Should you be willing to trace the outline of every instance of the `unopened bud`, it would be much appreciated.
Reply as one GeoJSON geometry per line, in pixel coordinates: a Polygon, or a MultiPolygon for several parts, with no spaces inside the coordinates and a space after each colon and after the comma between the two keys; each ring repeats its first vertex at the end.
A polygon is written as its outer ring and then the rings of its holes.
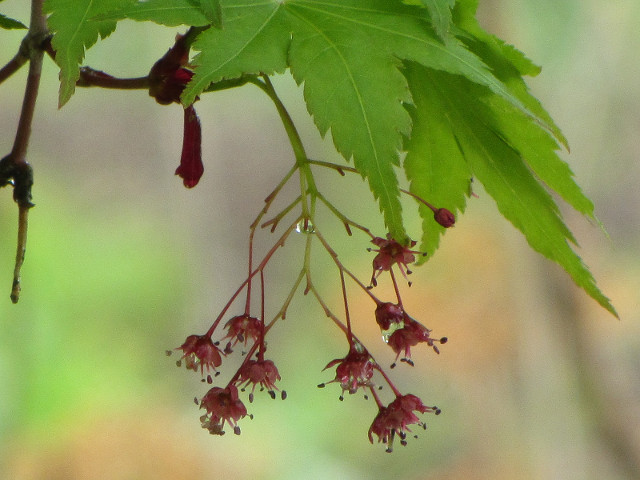
{"type": "Polygon", "coordinates": [[[449,228],[455,224],[455,216],[452,212],[445,208],[439,208],[434,212],[434,217],[435,221],[445,228],[449,228]]]}

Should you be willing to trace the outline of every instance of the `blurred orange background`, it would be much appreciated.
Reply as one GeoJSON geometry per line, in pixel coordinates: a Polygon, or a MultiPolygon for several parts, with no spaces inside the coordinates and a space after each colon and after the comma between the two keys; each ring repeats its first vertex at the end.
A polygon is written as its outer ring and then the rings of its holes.
{"type": "MultiPolygon", "coordinates": [[[[480,188],[432,261],[414,270],[412,287],[401,286],[408,311],[439,335],[450,338],[438,356],[424,347],[414,349],[415,368],[402,364],[390,372],[398,387],[444,409],[440,417],[424,416],[430,428],[389,455],[366,439],[377,408],[359,394],[338,401],[339,387],[315,388],[333,377],[323,366],[346,353],[346,342],[311,296],[297,295],[287,316],[269,334],[269,356],[278,364],[288,399],[273,401],[262,393],[249,408],[255,419],[241,420],[242,436],[213,437],[200,428],[194,398],[207,391],[194,373],[177,369],[164,352],[181,344],[189,333],[203,333],[245,277],[249,225],[294,158],[270,101],[254,86],[203,96],[196,106],[203,125],[205,174],[198,187],[187,191],[173,174],[181,153],[182,109],[157,105],[144,93],[81,88],[64,108],[57,110],[57,70],[47,60],[28,154],[36,175],[21,302],[15,306],[8,300],[15,248],[17,213],[9,189],[0,190],[0,271],[7,293],[0,298],[0,478],[20,480],[239,479],[573,479],[640,479],[640,165],[639,3],[635,0],[608,2],[593,0],[480,0],[479,18],[486,29],[526,52],[544,71],[528,83],[570,140],[571,154],[565,155],[610,236],[565,208],[565,218],[582,245],[579,252],[621,315],[617,321],[569,281],[564,271],[532,252],[520,234],[498,215],[492,201],[480,188]]],[[[175,29],[123,21],[114,35],[88,52],[85,64],[118,76],[140,76],[172,45],[175,29]]],[[[351,200],[368,192],[360,179],[322,172],[317,179],[327,195],[356,220],[382,233],[376,205],[351,200]]],[[[290,240],[267,270],[268,310],[277,311],[302,266],[302,235],[290,240]]],[[[286,74],[274,82],[301,131],[311,157],[339,161],[328,140],[319,139],[303,103],[301,91],[286,74]]],[[[382,365],[393,363],[393,353],[381,342],[370,299],[350,287],[354,329],[382,365]]],[[[26,67],[0,86],[0,153],[11,149],[26,76],[26,67]]],[[[340,226],[329,223],[322,231],[339,246],[342,260],[366,282],[372,269],[367,237],[356,232],[350,241],[340,226]]],[[[320,253],[315,266],[316,284],[336,312],[341,312],[337,270],[320,253]]],[[[1,31],[0,65],[9,60],[18,48],[23,31],[1,31]]],[[[24,2],[5,0],[2,12],[27,22],[24,2]]],[[[405,199],[409,233],[417,237],[420,223],[411,200],[405,199]]],[[[258,249],[264,252],[275,239],[260,233],[258,249]]],[[[391,296],[388,279],[383,279],[375,294],[391,296]]],[[[223,367],[222,378],[235,370],[223,367]]]]}

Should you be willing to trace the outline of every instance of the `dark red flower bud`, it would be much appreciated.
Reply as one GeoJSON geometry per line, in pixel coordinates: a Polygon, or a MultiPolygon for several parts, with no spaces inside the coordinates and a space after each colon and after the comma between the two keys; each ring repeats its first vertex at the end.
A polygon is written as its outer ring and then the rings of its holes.
{"type": "Polygon", "coordinates": [[[204,171],[201,155],[201,128],[200,121],[192,104],[184,110],[184,122],[183,145],[180,164],[174,173],[183,179],[184,186],[188,188],[194,187],[199,181],[204,171]]]}
{"type": "Polygon", "coordinates": [[[454,225],[456,220],[455,216],[452,212],[445,208],[438,208],[434,213],[434,217],[435,221],[445,228],[448,228],[454,225]]]}

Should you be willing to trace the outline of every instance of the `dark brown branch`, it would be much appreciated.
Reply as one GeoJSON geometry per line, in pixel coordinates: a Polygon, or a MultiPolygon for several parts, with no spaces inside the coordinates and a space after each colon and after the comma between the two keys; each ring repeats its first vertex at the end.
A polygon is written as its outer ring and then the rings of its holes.
{"type": "Polygon", "coordinates": [[[85,66],[80,69],[80,77],[76,85],[80,87],[97,87],[115,89],[149,89],[149,76],[130,78],[120,78],[114,77],[104,72],[97,70],[85,66]]]}
{"type": "Polygon", "coordinates": [[[29,35],[27,35],[22,42],[18,52],[16,54],[7,64],[0,69],[0,84],[20,69],[29,59],[29,52],[28,43],[29,35]]]}
{"type": "MultiPolygon", "coordinates": [[[[43,0],[31,0],[31,15],[29,31],[21,46],[19,55],[25,55],[28,51],[29,69],[21,112],[12,151],[0,161],[0,187],[10,184],[14,186],[13,197],[19,207],[19,219],[17,248],[11,296],[13,303],[17,303],[20,291],[20,273],[26,249],[28,210],[33,206],[31,192],[31,188],[33,184],[33,171],[26,158],[37,97],[40,83],[44,51],[45,46],[48,35],[46,19],[43,13],[43,0]]],[[[17,64],[23,60],[16,59],[17,64]]]]}

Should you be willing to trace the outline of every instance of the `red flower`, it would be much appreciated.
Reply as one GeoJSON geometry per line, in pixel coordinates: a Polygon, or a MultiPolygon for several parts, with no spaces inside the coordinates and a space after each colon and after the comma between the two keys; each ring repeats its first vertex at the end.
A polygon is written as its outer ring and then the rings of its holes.
{"type": "Polygon", "coordinates": [[[205,394],[201,401],[200,407],[206,409],[207,413],[201,417],[202,427],[207,429],[211,434],[222,435],[225,433],[223,429],[226,422],[233,426],[235,434],[240,434],[240,428],[236,425],[237,421],[247,415],[246,408],[238,396],[238,388],[232,384],[225,388],[218,387],[214,387],[205,394]]]}
{"type": "MultiPolygon", "coordinates": [[[[373,261],[373,273],[371,283],[375,287],[377,284],[376,277],[383,271],[389,271],[394,264],[398,264],[400,270],[404,276],[412,272],[407,269],[407,265],[415,261],[415,254],[421,254],[421,252],[414,251],[409,248],[402,245],[395,240],[388,234],[386,240],[380,237],[375,237],[371,242],[380,248],[376,250],[369,249],[378,253],[373,261]]],[[[409,247],[416,246],[416,241],[411,241],[409,247]]]]}
{"type": "Polygon", "coordinates": [[[180,367],[182,358],[185,360],[186,368],[196,371],[199,365],[202,374],[204,374],[204,369],[215,369],[221,365],[222,361],[220,351],[213,343],[210,337],[206,335],[189,335],[182,346],[177,349],[183,351],[183,355],[177,363],[180,367]]]}
{"type": "Polygon", "coordinates": [[[435,353],[440,353],[435,343],[443,344],[447,342],[447,338],[443,337],[439,339],[431,339],[430,334],[431,330],[415,320],[405,313],[404,316],[404,326],[394,331],[389,337],[387,342],[396,354],[396,361],[404,350],[404,356],[401,360],[413,366],[410,349],[419,343],[424,342],[434,349],[435,353]]]}
{"type": "Polygon", "coordinates": [[[193,105],[184,109],[184,123],[182,152],[180,164],[174,173],[183,179],[184,187],[191,188],[197,185],[204,172],[204,167],[202,162],[201,145],[201,125],[193,105]]]}
{"type": "Polygon", "coordinates": [[[399,305],[389,302],[388,302],[378,304],[375,313],[376,321],[382,330],[389,330],[393,324],[398,324],[404,321],[404,310],[399,305]]]}
{"type": "MultiPolygon", "coordinates": [[[[325,368],[326,369],[337,365],[336,372],[336,377],[330,383],[339,382],[343,392],[347,391],[351,394],[356,393],[359,387],[371,386],[371,381],[374,371],[374,363],[368,351],[360,344],[354,342],[351,347],[348,353],[344,358],[332,360],[325,368]]],[[[344,398],[341,395],[340,399],[344,398]]]]}
{"type": "Polygon", "coordinates": [[[233,346],[239,342],[246,344],[249,339],[256,341],[259,339],[263,331],[263,322],[258,318],[249,316],[248,314],[243,314],[231,318],[226,324],[225,327],[228,333],[225,338],[230,338],[235,339],[229,347],[233,346]]]}
{"type": "Polygon", "coordinates": [[[275,364],[270,360],[249,360],[240,367],[239,374],[238,385],[246,384],[244,385],[253,384],[251,392],[249,395],[249,401],[253,403],[253,393],[257,385],[260,385],[261,390],[265,389],[270,393],[271,397],[275,399],[275,390],[280,390],[275,386],[275,382],[280,380],[281,378],[275,364]]]}
{"type": "Polygon", "coordinates": [[[370,428],[368,434],[370,442],[373,443],[373,434],[378,435],[378,442],[383,442],[387,444],[387,452],[392,452],[393,442],[396,434],[401,437],[401,445],[406,445],[406,432],[411,432],[407,425],[416,424],[426,427],[426,425],[420,421],[418,417],[414,412],[424,413],[429,412],[434,412],[437,416],[441,411],[436,407],[431,407],[425,406],[417,396],[408,393],[407,395],[397,396],[395,400],[386,407],[381,407],[370,428]]]}

